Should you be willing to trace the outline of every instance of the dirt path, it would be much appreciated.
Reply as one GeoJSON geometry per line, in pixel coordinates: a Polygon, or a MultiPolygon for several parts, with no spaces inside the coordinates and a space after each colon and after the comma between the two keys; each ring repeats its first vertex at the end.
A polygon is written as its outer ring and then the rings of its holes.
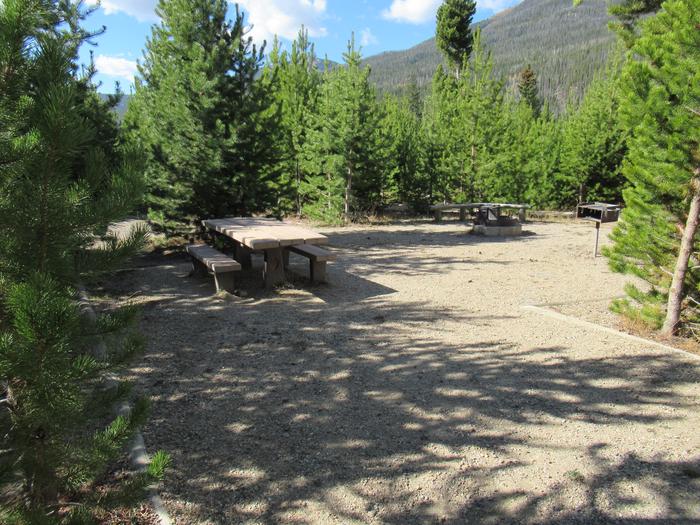
{"type": "MultiPolygon", "coordinates": [[[[610,299],[621,294],[624,278],[609,272],[604,259],[590,259],[594,228],[577,224],[533,224],[523,238],[504,241],[470,237],[459,223],[400,225],[327,230],[340,259],[329,268],[329,286],[310,287],[303,278],[287,289],[265,294],[256,275],[246,275],[242,287],[246,297],[223,299],[212,296],[213,282],[186,278],[189,267],[185,257],[145,258],[142,267],[123,275],[111,291],[118,297],[142,290],[143,329],[150,339],[148,354],[132,375],[153,401],[152,418],[143,433],[149,449],[164,448],[175,460],[161,493],[170,512],[181,524],[268,523],[700,523],[700,360],[523,310],[522,305],[551,305],[567,314],[613,326],[615,321],[605,308],[610,299]]],[[[293,257],[293,268],[305,274],[304,261],[293,257]]]]}

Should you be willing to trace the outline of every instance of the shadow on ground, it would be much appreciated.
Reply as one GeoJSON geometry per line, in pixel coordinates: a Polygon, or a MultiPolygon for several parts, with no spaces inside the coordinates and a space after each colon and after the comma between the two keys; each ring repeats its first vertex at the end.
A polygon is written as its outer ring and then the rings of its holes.
{"type": "MultiPolygon", "coordinates": [[[[459,333],[430,336],[436,316],[427,302],[391,302],[393,291],[346,270],[359,263],[357,254],[335,270],[344,287],[307,287],[303,278],[290,288],[266,293],[258,287],[256,274],[243,279],[248,298],[215,298],[209,281],[186,278],[188,261],[180,257],[154,259],[109,286],[117,296],[139,288],[152,300],[145,302],[143,326],[152,343],[142,368],[133,370],[136,382],[153,398],[152,419],[144,430],[148,445],[168,450],[175,459],[162,493],[177,516],[216,523],[265,522],[485,523],[690,523],[698,516],[700,464],[691,462],[645,461],[630,453],[612,460],[605,452],[611,443],[593,443],[584,453],[596,465],[595,474],[583,475],[575,470],[546,486],[492,491],[494,480],[532,464],[527,456],[513,453],[527,446],[554,453],[568,447],[566,443],[537,440],[529,430],[563,420],[599,425],[665,425],[695,403],[671,390],[699,382],[700,373],[676,356],[653,354],[630,358],[584,359],[559,346],[522,349],[498,338],[463,344],[459,333]],[[664,515],[640,517],[620,510],[642,506],[651,494],[664,515]]],[[[434,271],[413,259],[409,249],[417,243],[436,244],[465,241],[454,233],[427,235],[421,230],[395,242],[398,253],[384,261],[396,272],[434,271]]],[[[375,230],[334,236],[333,244],[347,251],[355,248],[378,264],[385,260],[379,251],[373,255],[375,230]]],[[[444,311],[445,327],[495,322],[496,317],[444,311]]]]}

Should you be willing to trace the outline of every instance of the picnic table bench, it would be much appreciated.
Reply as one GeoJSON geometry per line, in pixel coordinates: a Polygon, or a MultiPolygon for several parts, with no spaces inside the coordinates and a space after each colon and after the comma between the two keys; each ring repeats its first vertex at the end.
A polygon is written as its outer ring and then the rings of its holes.
{"type": "Polygon", "coordinates": [[[186,249],[192,260],[193,270],[193,274],[198,275],[205,275],[211,272],[214,276],[215,282],[217,292],[226,291],[233,293],[235,284],[234,273],[241,270],[241,264],[213,248],[207,245],[200,244],[198,245],[188,245],[186,249]]]}
{"type": "Polygon", "coordinates": [[[513,209],[518,211],[518,218],[521,223],[526,222],[526,211],[531,206],[524,204],[498,203],[445,203],[431,206],[430,208],[434,215],[435,221],[441,221],[443,212],[447,211],[458,210],[459,212],[460,221],[466,221],[468,212],[474,217],[485,220],[496,220],[500,217],[502,209],[513,209]],[[495,217],[495,219],[489,218],[495,217]]]}
{"type": "Polygon", "coordinates": [[[256,253],[264,253],[263,276],[266,288],[270,288],[285,281],[285,271],[289,250],[309,258],[311,279],[315,282],[325,281],[326,262],[334,259],[333,254],[317,246],[328,243],[327,237],[305,227],[273,219],[245,217],[241,218],[212,219],[201,221],[205,227],[233,241],[234,249],[234,258],[244,269],[251,268],[251,254],[256,253]]]}

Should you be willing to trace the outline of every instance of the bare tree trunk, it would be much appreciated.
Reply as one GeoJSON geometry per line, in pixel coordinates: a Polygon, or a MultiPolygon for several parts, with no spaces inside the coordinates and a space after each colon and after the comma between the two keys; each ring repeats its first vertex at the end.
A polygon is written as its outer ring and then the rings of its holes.
{"type": "Polygon", "coordinates": [[[695,236],[700,222],[700,168],[696,168],[694,178],[691,182],[692,196],[687,220],[682,236],[681,243],[668,298],[666,317],[662,329],[662,335],[674,335],[677,331],[680,320],[681,310],[685,280],[689,262],[693,249],[695,236]]]}
{"type": "Polygon", "coordinates": [[[300,175],[299,162],[297,158],[296,160],[296,197],[297,217],[301,219],[302,211],[300,189],[301,178],[300,175]]]}
{"type": "Polygon", "coordinates": [[[347,178],[345,191],[344,206],[344,218],[345,224],[349,224],[350,204],[350,197],[352,186],[352,169],[348,166],[347,174],[347,178]]]}
{"type": "Polygon", "coordinates": [[[470,190],[469,201],[472,202],[475,200],[475,186],[476,164],[477,160],[476,159],[477,153],[475,144],[472,143],[471,148],[471,172],[469,182],[470,186],[470,190]]]}

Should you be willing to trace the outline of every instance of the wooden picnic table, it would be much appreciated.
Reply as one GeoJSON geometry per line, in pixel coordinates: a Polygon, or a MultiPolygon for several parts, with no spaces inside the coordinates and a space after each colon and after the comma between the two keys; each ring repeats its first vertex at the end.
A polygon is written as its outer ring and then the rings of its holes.
{"type": "Polygon", "coordinates": [[[256,252],[263,252],[265,261],[263,273],[265,284],[268,288],[285,282],[284,256],[283,252],[285,248],[306,244],[313,245],[319,245],[328,243],[327,237],[312,230],[295,224],[273,219],[244,217],[238,218],[213,219],[201,221],[205,227],[229,238],[234,241],[235,251],[234,258],[245,268],[251,268],[251,253],[256,252]]]}
{"type": "Polygon", "coordinates": [[[458,210],[460,215],[460,221],[465,221],[467,212],[474,214],[479,214],[486,216],[490,213],[500,217],[500,209],[513,209],[518,211],[519,222],[524,223],[526,219],[526,211],[531,206],[524,204],[502,203],[481,203],[447,203],[432,205],[430,208],[434,215],[435,220],[438,221],[442,219],[442,212],[452,210],[458,210]]]}

